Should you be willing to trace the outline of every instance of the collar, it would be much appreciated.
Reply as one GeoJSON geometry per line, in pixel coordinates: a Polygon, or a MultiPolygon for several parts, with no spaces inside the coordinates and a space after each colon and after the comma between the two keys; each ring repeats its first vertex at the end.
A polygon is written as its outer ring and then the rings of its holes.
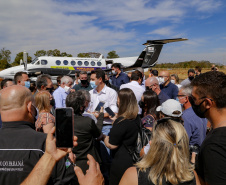
{"type": "Polygon", "coordinates": [[[31,123],[32,122],[22,121],[16,121],[12,122],[2,122],[2,129],[7,128],[30,128],[35,129],[35,124],[31,123]]]}
{"type": "Polygon", "coordinates": [[[170,82],[165,86],[163,87],[167,87],[171,86],[172,83],[170,82]]]}
{"type": "Polygon", "coordinates": [[[93,91],[94,94],[99,94],[103,93],[106,94],[106,90],[107,88],[106,83],[102,90],[98,93],[95,87],[95,89],[93,91]]]}
{"type": "Polygon", "coordinates": [[[88,82],[84,85],[81,83],[79,83],[80,88],[81,87],[85,87],[86,89],[89,85],[89,82],[87,81],[88,82]]]}

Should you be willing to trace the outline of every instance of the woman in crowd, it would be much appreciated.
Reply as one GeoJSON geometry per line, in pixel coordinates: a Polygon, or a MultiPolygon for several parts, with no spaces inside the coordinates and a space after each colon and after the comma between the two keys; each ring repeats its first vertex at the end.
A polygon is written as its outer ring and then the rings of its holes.
{"type": "Polygon", "coordinates": [[[38,110],[39,111],[38,118],[35,124],[36,128],[36,130],[42,132],[47,133],[54,127],[55,123],[55,118],[50,112],[50,111],[52,107],[51,102],[54,101],[51,94],[47,91],[40,91],[36,94],[35,99],[35,103],[38,110]]]}
{"type": "Polygon", "coordinates": [[[144,117],[143,117],[141,121],[144,126],[145,127],[152,131],[153,124],[156,119],[157,121],[157,114],[156,109],[159,105],[159,100],[157,94],[153,91],[145,91],[143,94],[142,98],[141,96],[141,101],[139,103],[140,108],[142,108],[143,114],[144,117]]]}
{"type": "MultiPolygon", "coordinates": [[[[82,91],[77,91],[69,94],[66,99],[66,106],[68,107],[72,107],[74,110],[74,135],[77,136],[78,140],[78,146],[74,147],[72,151],[76,156],[76,165],[80,167],[83,171],[85,174],[87,169],[88,170],[87,158],[87,154],[88,154],[92,155],[97,162],[101,162],[101,161],[96,148],[95,148],[93,140],[101,135],[102,125],[103,127],[103,122],[99,121],[96,125],[94,121],[90,117],[86,117],[82,116],[83,113],[86,107],[86,99],[82,91]]],[[[104,115],[102,111],[99,115],[99,117],[103,119],[104,115]]]]}
{"type": "Polygon", "coordinates": [[[175,86],[176,84],[179,90],[181,86],[179,83],[179,78],[177,74],[172,74],[171,77],[171,83],[175,84],[175,86]]]}
{"type": "Polygon", "coordinates": [[[139,111],[136,98],[132,90],[127,88],[119,90],[118,95],[117,104],[119,108],[117,118],[114,122],[108,137],[107,135],[104,140],[106,146],[111,149],[113,154],[113,158],[110,171],[110,185],[118,185],[122,176],[127,169],[133,165],[133,161],[132,157],[129,153],[128,149],[134,150],[134,146],[137,139],[139,129],[138,124],[140,124],[140,120],[138,116],[138,111],[139,111]]]}
{"type": "Polygon", "coordinates": [[[163,185],[167,184],[188,185],[195,185],[196,183],[194,173],[193,171],[194,167],[189,160],[189,143],[187,133],[182,125],[174,121],[169,118],[164,118],[158,121],[153,132],[153,137],[151,141],[150,149],[148,153],[141,161],[136,164],[136,167],[132,167],[127,170],[123,176],[121,180],[120,185],[128,185],[126,184],[135,185],[163,185]]]}

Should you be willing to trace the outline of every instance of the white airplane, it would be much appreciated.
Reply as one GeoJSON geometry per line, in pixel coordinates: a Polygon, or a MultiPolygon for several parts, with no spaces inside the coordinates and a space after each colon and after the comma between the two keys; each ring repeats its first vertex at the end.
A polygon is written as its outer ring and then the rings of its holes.
{"type": "Polygon", "coordinates": [[[27,64],[27,55],[24,51],[23,61],[24,59],[23,65],[13,67],[0,71],[0,78],[9,78],[13,79],[15,74],[20,71],[26,71],[32,77],[31,80],[35,81],[37,76],[41,74],[48,74],[55,77],[62,75],[74,76],[76,71],[85,71],[89,72],[98,68],[100,68],[106,71],[111,71],[111,65],[114,63],[119,63],[122,65],[123,71],[128,71],[136,69],[138,67],[146,68],[153,67],[156,63],[162,48],[164,44],[172,42],[182,41],[189,40],[184,38],[177,38],[175,39],[149,40],[144,44],[145,48],[138,57],[128,57],[122,58],[106,59],[102,57],[102,55],[98,58],[92,58],[70,57],[62,57],[44,56],[35,58],[30,64],[27,64]]]}

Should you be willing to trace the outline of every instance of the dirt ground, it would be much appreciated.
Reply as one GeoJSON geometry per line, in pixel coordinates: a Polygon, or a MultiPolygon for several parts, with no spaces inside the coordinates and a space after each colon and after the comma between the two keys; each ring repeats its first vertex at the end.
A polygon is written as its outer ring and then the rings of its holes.
{"type": "MultiPolygon", "coordinates": [[[[160,72],[160,71],[164,71],[165,70],[170,72],[170,74],[177,74],[179,77],[180,82],[185,79],[187,78],[187,73],[188,69],[186,68],[174,68],[170,69],[164,68],[151,68],[157,70],[160,72]]],[[[204,73],[208,71],[210,71],[210,69],[202,69],[202,73],[204,73]]],[[[226,69],[219,69],[219,71],[224,72],[226,75],[226,69]]],[[[145,73],[146,78],[148,78],[149,72],[150,71],[146,72],[145,73]]]]}

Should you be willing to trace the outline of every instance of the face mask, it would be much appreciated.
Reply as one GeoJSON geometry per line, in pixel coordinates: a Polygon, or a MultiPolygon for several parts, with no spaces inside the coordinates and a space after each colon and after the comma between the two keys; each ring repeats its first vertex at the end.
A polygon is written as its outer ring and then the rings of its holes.
{"type": "Polygon", "coordinates": [[[205,113],[207,110],[207,109],[203,111],[202,112],[200,108],[202,104],[205,100],[204,100],[198,105],[195,104],[193,99],[191,98],[189,98],[189,100],[192,106],[192,108],[196,115],[201,118],[205,118],[205,113]]]}
{"type": "Polygon", "coordinates": [[[113,75],[117,73],[116,72],[115,70],[112,70],[112,73],[113,75]]]}
{"type": "Polygon", "coordinates": [[[88,81],[86,80],[81,80],[81,84],[85,85],[85,83],[86,85],[88,81]]]}
{"type": "Polygon", "coordinates": [[[194,76],[190,76],[188,77],[191,82],[194,78],[194,76]]]}
{"type": "Polygon", "coordinates": [[[175,80],[171,80],[171,83],[175,84],[175,80]]]}
{"type": "Polygon", "coordinates": [[[138,104],[140,108],[144,108],[145,107],[145,103],[144,102],[140,100],[138,103],[138,104]]]}
{"type": "Polygon", "coordinates": [[[93,89],[95,89],[97,87],[95,83],[95,81],[90,81],[90,84],[93,89]]]}
{"type": "Polygon", "coordinates": [[[54,89],[53,87],[51,88],[46,88],[47,92],[48,90],[51,95],[54,89]]]}
{"type": "Polygon", "coordinates": [[[109,82],[109,80],[105,80],[105,84],[108,84],[109,82]]]}
{"type": "Polygon", "coordinates": [[[64,89],[66,93],[69,93],[71,88],[67,86],[65,86],[64,89]]]}
{"type": "Polygon", "coordinates": [[[50,101],[50,105],[53,107],[55,107],[55,100],[53,99],[51,100],[50,101]]]}
{"type": "Polygon", "coordinates": [[[25,81],[25,87],[30,88],[30,81],[25,81]]]}
{"type": "Polygon", "coordinates": [[[159,77],[158,79],[159,83],[159,85],[164,84],[165,81],[163,77],[159,77]]]}

